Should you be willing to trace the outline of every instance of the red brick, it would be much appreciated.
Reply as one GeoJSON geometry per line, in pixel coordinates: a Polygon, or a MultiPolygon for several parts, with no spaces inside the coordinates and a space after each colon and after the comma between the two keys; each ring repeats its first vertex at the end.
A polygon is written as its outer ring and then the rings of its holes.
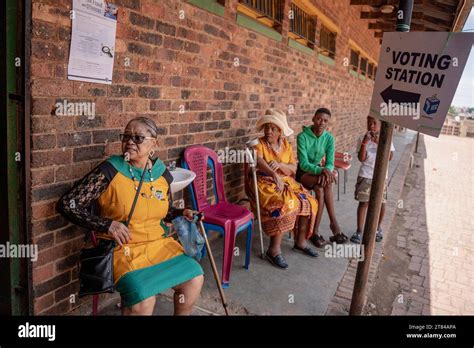
{"type": "Polygon", "coordinates": [[[148,111],[149,109],[149,101],[145,99],[141,98],[136,98],[138,99],[126,99],[123,101],[124,109],[125,112],[141,112],[148,111]]]}
{"type": "Polygon", "coordinates": [[[97,97],[106,96],[107,90],[106,86],[101,86],[96,84],[76,81],[74,83],[74,96],[77,97],[81,96],[88,97],[97,97]]]}
{"type": "Polygon", "coordinates": [[[57,199],[63,194],[70,188],[70,183],[58,183],[60,184],[46,185],[39,187],[33,188],[32,193],[32,201],[34,202],[51,199],[57,199]]]}
{"type": "Polygon", "coordinates": [[[36,314],[45,315],[50,315],[48,316],[55,315],[59,315],[65,313],[69,311],[71,307],[71,302],[70,304],[69,298],[66,299],[54,305],[46,310],[36,314]]]}
{"type": "Polygon", "coordinates": [[[34,312],[37,313],[41,312],[52,306],[54,303],[54,297],[53,293],[49,293],[49,294],[43,296],[39,298],[35,298],[34,303],[34,312]]]}
{"type": "Polygon", "coordinates": [[[73,95],[73,82],[71,81],[60,80],[44,79],[32,79],[32,94],[38,96],[66,96],[73,95]]]}
{"type": "Polygon", "coordinates": [[[56,167],[55,172],[56,182],[60,182],[64,181],[75,180],[81,178],[85,175],[92,169],[90,163],[86,162],[79,163],[75,163],[67,165],[56,167]]]}
{"type": "Polygon", "coordinates": [[[32,149],[37,150],[52,149],[56,147],[56,135],[52,134],[42,134],[40,135],[34,135],[32,139],[32,149]]]}
{"type": "Polygon", "coordinates": [[[69,12],[67,8],[63,7],[62,8],[63,4],[56,2],[50,5],[35,1],[32,5],[32,15],[33,19],[39,19],[39,20],[57,24],[67,27],[71,27],[71,20],[69,16],[69,12]]]}
{"type": "Polygon", "coordinates": [[[88,161],[86,160],[98,159],[103,158],[105,150],[105,147],[102,145],[95,145],[91,146],[88,146],[76,148],[74,148],[73,153],[73,161],[75,162],[88,161]]]}
{"type": "Polygon", "coordinates": [[[165,11],[165,7],[160,4],[160,3],[153,0],[141,0],[141,9],[143,13],[153,18],[162,18],[164,15],[165,11]]]}
{"type": "Polygon", "coordinates": [[[72,158],[72,153],[70,149],[66,149],[62,150],[60,149],[58,150],[36,151],[32,151],[33,157],[31,164],[32,168],[44,167],[52,165],[62,165],[70,163],[72,158]]]}
{"type": "MultiPolygon", "coordinates": [[[[34,134],[43,133],[50,133],[59,130],[63,131],[61,132],[68,131],[74,129],[74,118],[70,116],[65,116],[61,117],[55,116],[40,116],[38,117],[32,117],[32,131],[34,134]]],[[[51,106],[51,111],[49,112],[54,112],[54,102],[51,106]]]]}
{"type": "Polygon", "coordinates": [[[55,179],[54,174],[54,170],[53,168],[50,168],[46,169],[32,169],[31,172],[31,183],[32,187],[53,183],[55,179]]]}
{"type": "Polygon", "coordinates": [[[34,204],[33,204],[31,208],[31,212],[33,220],[36,220],[52,216],[56,214],[55,202],[44,202],[46,203],[34,204]]]}
{"type": "Polygon", "coordinates": [[[119,142],[115,143],[107,143],[105,149],[105,156],[110,156],[120,154],[122,153],[121,147],[121,143],[119,142]]]}
{"type": "Polygon", "coordinates": [[[41,61],[33,61],[31,64],[31,75],[40,78],[50,78],[55,75],[54,74],[55,68],[55,64],[48,61],[47,62],[41,61]]]}
{"type": "Polygon", "coordinates": [[[34,283],[41,283],[47,280],[52,278],[54,274],[54,266],[53,262],[48,264],[40,267],[34,267],[33,274],[33,279],[34,283]]]}
{"type": "Polygon", "coordinates": [[[57,246],[44,250],[40,251],[39,254],[38,259],[36,263],[36,266],[40,266],[57,260],[63,257],[64,257],[68,256],[71,250],[71,244],[72,243],[68,242],[67,243],[63,243],[57,246]]]}
{"type": "Polygon", "coordinates": [[[59,148],[75,146],[87,145],[91,143],[91,133],[89,132],[75,132],[73,133],[68,133],[58,134],[58,137],[57,144],[59,148]]]}

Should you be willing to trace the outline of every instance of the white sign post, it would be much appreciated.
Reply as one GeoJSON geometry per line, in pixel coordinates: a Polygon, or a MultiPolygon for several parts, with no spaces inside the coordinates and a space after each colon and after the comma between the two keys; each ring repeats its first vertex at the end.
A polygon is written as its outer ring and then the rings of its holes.
{"type": "Polygon", "coordinates": [[[73,11],[71,12],[72,26],[71,44],[68,68],[68,79],[106,84],[112,84],[113,67],[115,54],[115,42],[117,15],[117,10],[116,6],[103,0],[73,0],[73,11]]]}
{"type": "Polygon", "coordinates": [[[455,93],[474,41],[474,33],[430,32],[390,32],[384,33],[376,79],[371,104],[370,115],[387,122],[391,123],[426,134],[438,137],[455,93]]]}

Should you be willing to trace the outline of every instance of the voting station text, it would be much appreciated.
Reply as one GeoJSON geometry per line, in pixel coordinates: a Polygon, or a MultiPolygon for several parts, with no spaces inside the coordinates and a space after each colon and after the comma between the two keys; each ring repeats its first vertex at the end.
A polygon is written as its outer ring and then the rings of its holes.
{"type": "Polygon", "coordinates": [[[392,51],[392,59],[394,65],[399,65],[406,66],[406,69],[392,67],[388,67],[386,71],[385,78],[389,80],[411,83],[440,88],[442,87],[446,75],[440,72],[420,71],[414,69],[419,68],[426,69],[430,69],[438,71],[443,71],[449,68],[453,60],[451,56],[426,53],[412,52],[392,51]]]}

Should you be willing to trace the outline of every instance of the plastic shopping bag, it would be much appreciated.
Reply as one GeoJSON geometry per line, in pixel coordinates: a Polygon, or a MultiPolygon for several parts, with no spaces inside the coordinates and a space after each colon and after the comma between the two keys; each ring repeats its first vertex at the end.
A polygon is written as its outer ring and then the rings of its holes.
{"type": "Polygon", "coordinates": [[[173,220],[172,222],[178,236],[178,238],[184,249],[185,254],[196,259],[198,261],[200,261],[202,256],[202,250],[204,246],[205,242],[204,238],[199,232],[197,228],[196,223],[188,221],[188,220],[181,216],[173,220]]]}

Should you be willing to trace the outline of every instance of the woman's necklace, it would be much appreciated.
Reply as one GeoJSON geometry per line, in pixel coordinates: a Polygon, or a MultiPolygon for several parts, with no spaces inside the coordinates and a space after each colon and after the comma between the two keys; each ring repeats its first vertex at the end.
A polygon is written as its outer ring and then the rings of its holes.
{"type": "Polygon", "coordinates": [[[270,147],[275,153],[279,153],[281,149],[281,144],[280,140],[278,140],[276,146],[267,141],[266,141],[267,143],[270,147]]]}
{"type": "MultiPolygon", "coordinates": [[[[150,195],[146,195],[145,193],[141,193],[141,196],[145,198],[150,199],[154,197],[155,195],[156,188],[153,186],[153,182],[154,180],[152,176],[152,172],[151,168],[147,170],[149,174],[151,185],[151,189],[150,187],[151,193],[150,195]]],[[[131,175],[135,186],[135,190],[138,190],[138,187],[136,178],[134,174],[131,166],[129,164],[129,171],[131,175]]]]}

